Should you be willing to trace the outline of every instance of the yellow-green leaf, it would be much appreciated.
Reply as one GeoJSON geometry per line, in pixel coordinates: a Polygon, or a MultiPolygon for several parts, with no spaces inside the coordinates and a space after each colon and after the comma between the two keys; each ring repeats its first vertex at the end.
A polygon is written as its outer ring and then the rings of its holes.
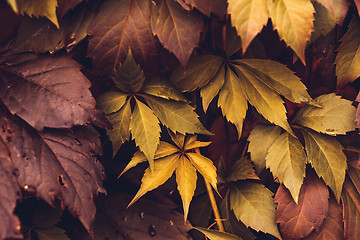
{"type": "Polygon", "coordinates": [[[186,153],[186,155],[194,166],[207,181],[211,184],[213,188],[217,191],[217,177],[216,168],[211,160],[199,154],[195,153],[186,153]]]}
{"type": "Polygon", "coordinates": [[[350,24],[349,29],[340,41],[341,43],[337,50],[338,53],[335,60],[336,67],[337,83],[337,87],[341,88],[347,84],[347,83],[352,82],[360,76],[360,70],[359,66],[360,62],[360,20],[355,14],[350,24]]]}
{"type": "Polygon", "coordinates": [[[269,11],[271,20],[281,39],[285,41],[287,45],[291,47],[305,65],[305,50],[307,42],[310,40],[311,33],[315,27],[313,23],[315,10],[310,0],[273,0],[269,2],[269,11]]]}
{"type": "Polygon", "coordinates": [[[181,66],[178,66],[173,72],[169,80],[174,84],[176,88],[183,92],[192,91],[198,88],[202,87],[208,83],[210,79],[214,77],[223,61],[223,59],[217,56],[211,55],[201,55],[191,58],[186,69],[186,73],[181,66]]]}
{"type": "Polygon", "coordinates": [[[352,102],[345,99],[341,99],[341,96],[336,96],[334,92],[330,94],[322,95],[315,99],[322,107],[322,108],[307,105],[301,108],[296,115],[294,121],[298,124],[312,129],[316,131],[330,135],[345,134],[349,131],[354,131],[356,127],[355,116],[356,108],[352,106],[352,102]]]}
{"type": "Polygon", "coordinates": [[[244,54],[246,50],[255,36],[257,35],[266,24],[268,20],[269,16],[267,4],[267,0],[228,0],[228,11],[231,15],[232,24],[236,27],[237,31],[241,37],[242,43],[242,50],[244,54]]]}
{"type": "Polygon", "coordinates": [[[300,141],[286,132],[278,137],[275,141],[270,148],[266,157],[266,166],[272,172],[274,177],[279,179],[280,183],[284,184],[285,186],[290,192],[295,202],[298,203],[298,199],[300,191],[305,175],[305,168],[307,160],[304,149],[300,141]]]}
{"type": "Polygon", "coordinates": [[[207,111],[208,107],[211,102],[215,97],[223,86],[225,79],[225,65],[221,65],[218,72],[216,74],[200,91],[200,94],[202,98],[203,107],[205,112],[207,111]]]}
{"type": "Polygon", "coordinates": [[[345,172],[347,168],[346,156],[343,152],[343,146],[333,137],[321,134],[316,132],[309,129],[304,129],[303,133],[305,141],[305,148],[308,158],[308,160],[314,168],[319,177],[322,177],[324,181],[332,190],[338,202],[339,202],[343,185],[345,178],[345,172]]]}
{"type": "Polygon", "coordinates": [[[260,174],[266,165],[265,158],[271,146],[274,142],[281,132],[281,128],[271,125],[266,125],[260,124],[255,127],[250,133],[248,138],[249,144],[248,151],[250,154],[250,158],[254,164],[256,172],[260,174]]]}
{"type": "Polygon", "coordinates": [[[197,115],[192,107],[186,103],[167,100],[159,98],[148,96],[144,96],[146,101],[155,114],[160,120],[162,124],[163,124],[172,130],[172,131],[182,133],[182,134],[189,133],[212,134],[206,130],[199,120],[197,115]]]}
{"type": "Polygon", "coordinates": [[[149,83],[145,84],[142,90],[142,92],[146,93],[147,94],[166,99],[172,99],[178,101],[188,102],[188,100],[181,94],[166,80],[162,78],[158,77],[153,77],[150,81],[149,83]]]}
{"type": "Polygon", "coordinates": [[[253,179],[259,180],[259,178],[256,174],[252,164],[251,163],[247,158],[239,158],[239,159],[235,161],[235,162],[230,170],[230,172],[226,179],[226,180],[230,182],[231,181],[235,182],[240,180],[253,179]]]}
{"type": "Polygon", "coordinates": [[[140,66],[136,63],[131,51],[131,49],[129,49],[127,56],[124,62],[125,63],[120,64],[119,68],[115,70],[113,78],[113,81],[118,88],[122,91],[128,93],[136,92],[140,91],[142,87],[145,80],[144,74],[140,66]]]}
{"type": "Polygon", "coordinates": [[[294,135],[287,121],[286,111],[283,101],[279,95],[260,80],[256,73],[250,69],[241,65],[234,65],[237,74],[240,80],[241,85],[244,93],[250,104],[254,106],[260,114],[264,116],[267,120],[281,127],[291,134],[294,135]]]}
{"type": "Polygon", "coordinates": [[[122,144],[130,139],[130,128],[129,130],[131,115],[132,114],[131,109],[130,100],[127,100],[123,107],[118,111],[114,113],[107,115],[106,116],[111,124],[112,124],[113,128],[112,130],[107,130],[107,133],[109,136],[113,146],[113,156],[116,156],[115,155],[120,148],[122,144]]]}
{"type": "Polygon", "coordinates": [[[112,92],[108,92],[100,96],[97,100],[97,104],[98,108],[106,114],[109,114],[117,111],[125,104],[128,94],[116,91],[110,91],[112,92]]]}
{"type": "MultiPolygon", "coordinates": [[[[333,8],[331,13],[329,9],[325,7],[321,4],[314,2],[314,7],[316,11],[315,16],[314,28],[314,32],[312,32],[311,38],[311,42],[313,42],[318,38],[321,36],[325,36],[336,26],[336,22],[334,10],[333,8]]],[[[332,1],[333,0],[329,1],[332,2],[332,1]]]]}
{"type": "Polygon", "coordinates": [[[281,237],[275,222],[275,215],[276,205],[273,201],[272,197],[273,193],[264,186],[260,184],[247,182],[242,182],[244,183],[239,183],[232,187],[230,191],[230,205],[235,215],[238,220],[243,222],[246,226],[250,227],[257,231],[261,231],[272,235],[280,239],[281,237]]]}
{"type": "Polygon", "coordinates": [[[129,204],[128,207],[138,200],[139,198],[149,191],[150,191],[165,183],[172,175],[177,167],[179,162],[179,156],[178,154],[174,154],[169,156],[159,159],[154,162],[154,168],[153,172],[148,168],[146,169],[143,177],[141,181],[142,181],[141,185],[139,190],[135,196],[129,204]]]}
{"type": "Polygon", "coordinates": [[[248,108],[248,104],[243,92],[239,79],[233,71],[227,66],[226,75],[226,79],[224,84],[219,94],[218,105],[221,109],[224,116],[226,116],[227,120],[231,122],[236,126],[238,133],[238,139],[240,139],[242,131],[243,121],[245,117],[248,108]]]}
{"type": "Polygon", "coordinates": [[[184,220],[186,221],[189,209],[190,203],[193,197],[196,187],[197,175],[196,170],[189,160],[183,155],[181,155],[179,160],[179,164],[176,170],[176,177],[177,187],[182,200],[184,213],[184,220]]]}
{"type": "Polygon", "coordinates": [[[58,29],[59,25],[58,20],[56,14],[56,8],[58,5],[57,0],[8,0],[9,5],[11,6],[14,12],[24,15],[24,13],[31,17],[45,17],[55,24],[58,29]]]}
{"type": "Polygon", "coordinates": [[[204,228],[197,227],[193,228],[201,232],[208,238],[211,240],[241,240],[243,239],[237,236],[226,232],[222,232],[215,230],[208,229],[204,228]]]}
{"type": "Polygon", "coordinates": [[[135,108],[130,122],[130,130],[133,138],[136,144],[145,155],[147,157],[151,170],[153,167],[154,157],[156,149],[159,144],[160,133],[161,131],[158,120],[151,109],[141,102],[135,98],[136,102],[135,108]]]}

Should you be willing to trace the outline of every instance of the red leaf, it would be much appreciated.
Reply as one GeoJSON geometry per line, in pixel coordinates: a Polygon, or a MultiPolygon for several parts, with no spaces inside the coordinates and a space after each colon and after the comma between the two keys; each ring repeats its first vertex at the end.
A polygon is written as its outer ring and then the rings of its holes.
{"type": "MultiPolygon", "coordinates": [[[[357,123],[357,127],[360,128],[360,103],[357,108],[357,110],[355,116],[355,120],[357,123]]],[[[360,102],[360,91],[355,100],[355,101],[360,102]]]]}
{"type": "MultiPolygon", "coordinates": [[[[74,216],[78,217],[88,231],[91,231],[91,224],[94,219],[96,210],[93,201],[93,196],[99,192],[106,192],[102,187],[103,170],[101,165],[96,159],[96,155],[101,153],[101,147],[98,134],[94,129],[83,127],[76,128],[72,131],[59,130],[55,129],[46,129],[40,134],[20,119],[10,114],[2,103],[0,106],[0,138],[7,148],[9,152],[1,153],[10,156],[13,168],[6,171],[12,171],[14,168],[20,185],[23,188],[25,195],[34,195],[42,199],[51,205],[56,197],[63,202],[62,206],[67,207],[74,216]]],[[[7,189],[4,193],[5,196],[11,196],[12,189],[7,189]]],[[[7,180],[4,175],[0,175],[0,182],[7,180]]]]}
{"type": "Polygon", "coordinates": [[[280,229],[284,239],[300,239],[305,237],[311,233],[314,229],[318,230],[321,225],[328,214],[328,204],[329,192],[323,181],[318,178],[315,174],[311,172],[306,177],[300,191],[298,205],[294,202],[288,190],[282,185],[279,188],[275,196],[274,201],[278,203],[276,217],[276,222],[280,224],[280,229]]]}
{"type": "Polygon", "coordinates": [[[113,74],[113,70],[118,67],[119,63],[124,61],[129,48],[130,48],[137,62],[142,65],[147,64],[157,55],[158,43],[152,33],[150,21],[150,1],[146,0],[107,0],[101,7],[98,14],[92,22],[88,30],[91,36],[88,49],[89,56],[92,57],[94,69],[97,73],[110,76],[113,74]]]}
{"type": "Polygon", "coordinates": [[[196,8],[204,14],[210,17],[211,13],[215,13],[217,15],[222,19],[223,19],[226,12],[226,10],[227,2],[223,0],[175,0],[178,2],[182,5],[184,9],[189,11],[193,9],[194,7],[196,8]]]}
{"type": "Polygon", "coordinates": [[[152,7],[152,25],[153,33],[158,36],[160,41],[169,51],[174,53],[183,67],[187,65],[194,48],[198,46],[200,39],[200,33],[203,29],[203,22],[201,16],[193,12],[189,14],[183,9],[173,0],[162,0],[160,3],[152,7]]]}
{"type": "Polygon", "coordinates": [[[80,72],[81,66],[73,60],[68,57],[62,56],[57,57],[45,56],[38,56],[34,54],[20,54],[7,57],[0,66],[0,97],[12,114],[16,114],[36,129],[41,130],[45,127],[65,128],[69,128],[75,125],[85,125],[90,123],[94,123],[102,127],[108,126],[108,123],[102,113],[95,108],[96,103],[89,89],[91,85],[90,81],[80,72]]]}

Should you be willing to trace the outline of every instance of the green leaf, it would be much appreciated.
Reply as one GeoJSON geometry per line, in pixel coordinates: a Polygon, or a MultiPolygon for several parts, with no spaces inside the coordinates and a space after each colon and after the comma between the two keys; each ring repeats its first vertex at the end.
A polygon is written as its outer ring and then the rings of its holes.
{"type": "Polygon", "coordinates": [[[135,196],[131,201],[128,206],[129,207],[130,206],[135,202],[142,196],[149,191],[150,191],[165,183],[172,175],[177,167],[179,162],[179,156],[178,154],[175,154],[159,159],[154,162],[154,170],[152,171],[151,172],[150,167],[146,169],[143,177],[141,181],[142,181],[141,185],[139,190],[135,196]]]}
{"type": "Polygon", "coordinates": [[[119,67],[116,71],[115,69],[113,80],[115,84],[121,91],[129,93],[136,92],[140,91],[142,87],[145,80],[145,78],[143,72],[141,68],[135,61],[132,54],[131,49],[129,49],[126,59],[122,65],[121,62],[119,67]]]}
{"type": "Polygon", "coordinates": [[[110,91],[112,92],[108,92],[100,96],[97,100],[97,104],[98,108],[106,114],[110,114],[111,113],[116,112],[122,108],[122,107],[125,103],[128,96],[128,94],[116,91],[110,91]]]}
{"type": "Polygon", "coordinates": [[[176,180],[179,192],[180,195],[182,200],[184,212],[184,220],[186,223],[186,221],[188,214],[190,203],[193,197],[196,188],[197,176],[196,170],[189,160],[183,155],[181,155],[179,160],[179,164],[176,170],[176,180]]]}
{"type": "Polygon", "coordinates": [[[281,237],[275,222],[275,211],[276,205],[273,201],[272,197],[273,193],[262,185],[255,183],[245,182],[234,185],[231,189],[230,196],[230,204],[233,211],[238,220],[243,222],[247,226],[249,226],[257,231],[261,231],[272,235],[280,239],[281,237]]]}
{"type": "Polygon", "coordinates": [[[154,158],[155,152],[160,141],[159,139],[161,130],[159,124],[158,120],[151,109],[141,102],[135,98],[136,102],[135,108],[131,118],[130,125],[129,127],[133,138],[136,144],[145,155],[149,161],[150,169],[153,169],[154,158]]]}
{"type": "Polygon", "coordinates": [[[179,66],[175,68],[171,75],[170,80],[174,85],[178,89],[183,92],[193,91],[206,85],[215,75],[218,71],[223,61],[223,59],[217,56],[211,55],[200,55],[195,57],[191,58],[185,73],[183,67],[179,66]]]}
{"type": "Polygon", "coordinates": [[[256,36],[267,23],[269,16],[267,4],[267,0],[229,0],[228,11],[231,15],[232,24],[236,27],[237,31],[241,37],[242,43],[242,50],[244,54],[246,50],[255,36],[256,36]]]}
{"type": "Polygon", "coordinates": [[[112,130],[107,130],[107,133],[109,136],[113,146],[113,158],[117,152],[125,141],[128,141],[130,138],[130,130],[129,130],[131,115],[132,114],[131,109],[130,100],[127,100],[123,107],[118,111],[114,113],[107,115],[106,116],[111,124],[112,124],[113,128],[112,130]]]}
{"type": "Polygon", "coordinates": [[[163,124],[172,130],[172,131],[181,133],[183,134],[188,133],[212,134],[206,130],[199,120],[197,115],[192,107],[186,103],[166,100],[164,99],[148,96],[144,96],[146,101],[155,114],[160,120],[163,124]]]}
{"type": "Polygon", "coordinates": [[[355,120],[354,122],[355,116],[356,108],[352,106],[352,102],[345,99],[341,99],[341,96],[334,95],[336,93],[330,93],[332,94],[322,95],[315,99],[323,108],[314,107],[308,105],[301,108],[296,115],[294,121],[298,124],[312,129],[316,131],[330,135],[345,134],[349,131],[354,131],[356,127],[355,120]]]}
{"type": "Polygon", "coordinates": [[[237,160],[236,160],[231,169],[230,168],[230,172],[228,175],[226,179],[227,181],[231,181],[235,182],[240,180],[253,179],[259,180],[259,178],[256,174],[252,164],[251,163],[247,158],[241,158],[237,160]]]}
{"type": "Polygon", "coordinates": [[[337,84],[337,88],[343,88],[347,83],[352,82],[360,76],[360,71],[359,67],[360,61],[360,21],[358,17],[354,15],[350,24],[349,29],[340,41],[341,43],[337,50],[338,52],[335,61],[336,66],[337,84]]]}
{"type": "Polygon", "coordinates": [[[189,152],[185,154],[189,159],[191,162],[204,178],[211,184],[213,188],[217,191],[217,179],[216,168],[211,160],[201,155],[196,153],[191,153],[189,152]]]}
{"type": "Polygon", "coordinates": [[[243,239],[235,235],[229,233],[217,231],[218,230],[212,230],[204,228],[197,227],[193,228],[203,233],[208,238],[211,240],[241,240],[243,239]]]}
{"type": "Polygon", "coordinates": [[[274,0],[272,1],[267,1],[270,3],[269,7],[269,11],[271,19],[275,29],[278,31],[280,38],[284,40],[286,44],[290,46],[305,65],[305,50],[307,42],[310,38],[312,32],[314,28],[314,24],[313,24],[315,11],[313,6],[310,0],[274,0]]]}
{"type": "Polygon", "coordinates": [[[215,97],[223,86],[225,81],[225,66],[221,65],[217,73],[216,74],[205,86],[201,88],[200,93],[200,94],[202,98],[203,108],[205,112],[207,111],[208,107],[211,102],[215,97]]]}
{"type": "Polygon", "coordinates": [[[305,177],[305,168],[307,160],[304,149],[300,141],[286,132],[278,137],[275,141],[270,148],[266,157],[266,166],[272,172],[274,177],[279,179],[280,183],[284,184],[285,186],[290,192],[295,202],[298,203],[299,192],[303,182],[303,178],[305,177]]]}
{"type": "Polygon", "coordinates": [[[153,77],[150,81],[149,83],[145,84],[141,91],[144,92],[144,93],[169,100],[170,99],[178,101],[187,102],[189,101],[181,94],[175,89],[171,85],[168,81],[162,78],[158,77],[153,77]]]}
{"type": "Polygon", "coordinates": [[[238,132],[238,139],[240,139],[242,131],[243,123],[244,118],[245,118],[248,106],[247,101],[244,95],[239,79],[233,71],[228,66],[227,68],[226,75],[226,79],[224,84],[219,94],[218,105],[221,109],[224,116],[226,116],[227,120],[235,124],[238,132]]]}
{"type": "Polygon", "coordinates": [[[314,101],[307,92],[305,86],[297,76],[289,69],[284,65],[277,62],[271,60],[255,59],[243,59],[232,61],[237,64],[238,64],[250,72],[254,78],[256,78],[266,85],[270,88],[287,98],[289,100],[295,103],[308,103],[312,105],[319,106],[319,104],[314,101]]]}
{"type": "Polygon", "coordinates": [[[343,150],[343,146],[333,137],[321,134],[318,133],[309,129],[304,129],[303,133],[305,141],[305,148],[308,158],[308,160],[314,168],[319,177],[322,177],[325,182],[332,190],[338,202],[339,202],[342,189],[345,178],[345,172],[347,168],[346,157],[342,150],[343,150]]]}
{"type": "Polygon", "coordinates": [[[254,164],[256,172],[260,174],[266,165],[265,158],[271,146],[274,142],[281,132],[281,128],[271,125],[265,125],[261,124],[256,126],[250,133],[248,140],[250,142],[248,147],[248,151],[250,154],[250,158],[254,164]]]}
{"type": "Polygon", "coordinates": [[[241,85],[245,96],[249,100],[250,104],[254,106],[260,114],[264,116],[270,122],[280,126],[291,134],[295,136],[290,127],[287,121],[286,110],[283,104],[284,103],[280,96],[273,90],[263,83],[258,77],[255,72],[251,71],[251,69],[246,68],[240,65],[234,65],[237,74],[240,80],[241,85]]]}

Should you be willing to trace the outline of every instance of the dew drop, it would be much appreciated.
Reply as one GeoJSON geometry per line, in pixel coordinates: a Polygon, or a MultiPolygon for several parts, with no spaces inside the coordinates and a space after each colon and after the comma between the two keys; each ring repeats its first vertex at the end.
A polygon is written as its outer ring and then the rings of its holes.
{"type": "Polygon", "coordinates": [[[36,188],[32,186],[27,185],[26,184],[23,188],[27,196],[28,195],[35,195],[36,193],[36,188]]]}
{"type": "Polygon", "coordinates": [[[304,97],[301,97],[300,100],[300,102],[304,103],[308,103],[309,101],[309,99],[304,97]]]}
{"type": "Polygon", "coordinates": [[[150,225],[148,229],[148,232],[149,236],[154,237],[156,236],[156,230],[154,225],[150,225]]]}
{"type": "Polygon", "coordinates": [[[123,218],[124,223],[125,222],[127,221],[127,217],[125,215],[123,218]]]}
{"type": "Polygon", "coordinates": [[[170,196],[174,194],[175,190],[171,190],[169,193],[170,196]]]}
{"type": "Polygon", "coordinates": [[[82,144],[79,139],[75,138],[74,140],[75,142],[78,146],[82,146],[82,144]]]}
{"type": "Polygon", "coordinates": [[[143,221],[144,219],[144,212],[140,212],[139,215],[139,216],[143,221]]]}

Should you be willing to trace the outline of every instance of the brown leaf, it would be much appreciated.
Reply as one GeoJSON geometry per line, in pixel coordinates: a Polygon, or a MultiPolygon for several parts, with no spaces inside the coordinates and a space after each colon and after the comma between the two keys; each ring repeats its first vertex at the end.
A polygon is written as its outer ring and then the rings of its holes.
{"type": "MultiPolygon", "coordinates": [[[[357,124],[357,127],[360,128],[360,108],[358,104],[357,110],[355,116],[355,120],[357,124]]],[[[360,102],[360,91],[355,100],[355,101],[360,102]]]]}
{"type": "Polygon", "coordinates": [[[58,0],[58,6],[57,13],[60,19],[61,18],[62,18],[69,10],[74,9],[77,5],[83,1],[84,0],[58,0]]]}
{"type": "Polygon", "coordinates": [[[215,13],[217,15],[222,19],[223,19],[226,12],[226,8],[227,4],[226,1],[222,0],[176,0],[185,10],[189,11],[193,9],[194,7],[196,8],[204,14],[210,17],[211,13],[215,13]]]}
{"type": "Polygon", "coordinates": [[[324,182],[317,177],[313,172],[309,172],[300,190],[298,205],[293,200],[289,191],[281,184],[275,196],[274,201],[278,203],[276,217],[276,222],[280,224],[280,230],[284,239],[300,239],[309,235],[314,229],[317,231],[324,221],[328,214],[328,204],[329,192],[324,182]]]}

